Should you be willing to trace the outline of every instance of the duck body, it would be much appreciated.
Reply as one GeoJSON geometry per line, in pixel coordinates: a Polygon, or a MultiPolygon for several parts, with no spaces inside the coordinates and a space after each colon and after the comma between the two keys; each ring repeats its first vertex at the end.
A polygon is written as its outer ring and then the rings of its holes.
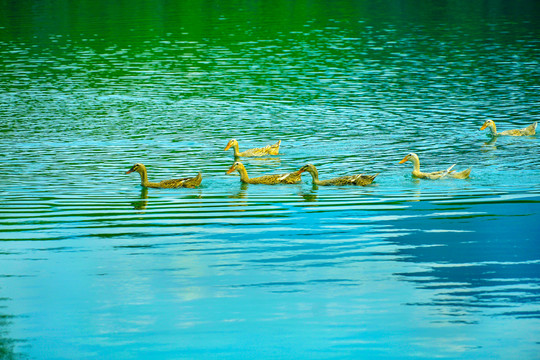
{"type": "Polygon", "coordinates": [[[407,161],[411,161],[413,163],[414,167],[412,174],[414,177],[424,179],[430,179],[434,180],[449,177],[460,179],[464,179],[469,177],[471,170],[471,168],[458,172],[452,170],[455,164],[445,170],[427,173],[420,171],[420,163],[418,155],[414,153],[410,153],[402,159],[399,163],[402,164],[407,161]]]}
{"type": "Polygon", "coordinates": [[[495,123],[491,120],[487,120],[480,129],[481,130],[488,128],[490,129],[490,136],[530,136],[536,134],[537,122],[534,123],[524,128],[520,129],[516,129],[506,130],[501,132],[497,132],[495,123]]]}
{"type": "Polygon", "coordinates": [[[195,177],[189,177],[177,179],[164,180],[160,182],[150,182],[148,179],[146,167],[142,164],[138,163],[125,173],[128,174],[134,172],[138,172],[141,177],[141,186],[148,188],[178,188],[182,187],[189,188],[194,188],[200,185],[202,180],[202,175],[200,171],[195,177]]]}
{"type": "Polygon", "coordinates": [[[260,148],[255,148],[251,149],[241,152],[239,150],[239,145],[237,140],[231,139],[224,150],[224,151],[229,150],[232,146],[234,150],[234,157],[253,157],[269,155],[278,155],[280,146],[281,140],[276,143],[272,145],[268,145],[264,147],[260,148]]]}
{"type": "Polygon", "coordinates": [[[313,179],[313,184],[315,185],[328,186],[333,185],[337,186],[348,185],[365,186],[371,184],[375,178],[379,174],[371,175],[365,175],[361,174],[344,176],[321,181],[318,178],[318,172],[315,166],[311,164],[308,164],[301,168],[300,171],[306,171],[310,173],[313,179]]]}
{"type": "Polygon", "coordinates": [[[236,170],[240,175],[241,182],[251,184],[265,184],[269,185],[280,184],[295,184],[301,181],[301,171],[299,171],[283,174],[279,174],[265,175],[258,177],[253,178],[249,178],[247,171],[244,166],[241,162],[235,162],[227,172],[229,174],[236,170]]]}

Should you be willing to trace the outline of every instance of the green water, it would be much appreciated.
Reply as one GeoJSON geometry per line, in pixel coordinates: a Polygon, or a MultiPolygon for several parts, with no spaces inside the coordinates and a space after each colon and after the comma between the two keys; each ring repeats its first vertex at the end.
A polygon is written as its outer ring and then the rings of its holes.
{"type": "Polygon", "coordinates": [[[487,118],[495,121],[499,130],[523,127],[539,120],[540,68],[539,5],[534,1],[426,1],[129,1],[5,1],[0,2],[0,164],[3,183],[0,189],[0,359],[250,359],[435,359],[538,359],[540,332],[540,159],[538,136],[489,138],[480,128],[487,118]],[[239,177],[224,174],[234,161],[232,151],[222,151],[231,137],[239,140],[241,150],[282,141],[280,156],[242,160],[251,176],[293,171],[310,162],[318,167],[321,179],[356,173],[381,173],[368,187],[313,187],[308,173],[297,185],[241,185],[239,177]],[[197,189],[143,189],[137,174],[124,174],[136,162],[145,163],[152,181],[203,174],[203,184],[197,189]],[[412,164],[397,164],[409,152],[417,152],[426,171],[473,168],[470,179],[417,180],[411,177],[412,164]]]}

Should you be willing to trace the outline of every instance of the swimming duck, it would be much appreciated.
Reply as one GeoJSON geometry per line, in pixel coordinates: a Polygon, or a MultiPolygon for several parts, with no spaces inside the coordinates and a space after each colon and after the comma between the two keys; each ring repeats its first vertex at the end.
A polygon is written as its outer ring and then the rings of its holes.
{"type": "Polygon", "coordinates": [[[414,167],[412,174],[414,177],[426,179],[438,179],[446,177],[451,177],[455,178],[462,179],[468,178],[471,171],[471,167],[458,173],[457,171],[451,169],[455,166],[455,164],[446,170],[428,173],[420,172],[420,163],[418,155],[414,153],[410,153],[401,160],[398,164],[402,164],[407,161],[411,161],[413,163],[414,167]]]}
{"type": "Polygon", "coordinates": [[[363,174],[356,175],[344,176],[321,181],[318,178],[318,172],[315,166],[311,164],[307,164],[300,169],[301,172],[306,171],[310,173],[313,179],[313,185],[320,185],[324,186],[329,185],[356,185],[363,186],[371,184],[375,178],[379,174],[371,175],[361,175],[363,174]]]}
{"type": "Polygon", "coordinates": [[[266,184],[270,185],[277,184],[293,184],[297,183],[301,181],[301,175],[302,171],[297,171],[289,173],[283,174],[279,174],[265,175],[258,177],[253,178],[249,178],[246,170],[244,166],[241,162],[235,162],[231,167],[226,173],[229,174],[236,170],[240,175],[241,182],[251,184],[266,184]]]}
{"type": "Polygon", "coordinates": [[[237,140],[231,139],[228,143],[224,151],[229,150],[232,146],[234,149],[234,157],[251,157],[269,155],[278,155],[280,146],[281,140],[276,143],[272,145],[268,145],[262,148],[255,148],[251,149],[241,152],[239,150],[239,145],[237,140]]]}
{"type": "Polygon", "coordinates": [[[501,132],[497,132],[495,123],[491,120],[487,120],[482,126],[479,130],[483,130],[488,127],[489,127],[492,136],[506,135],[511,136],[524,136],[535,135],[536,132],[537,122],[534,123],[526,127],[521,129],[517,129],[507,130],[501,132]]]}
{"type": "Polygon", "coordinates": [[[152,188],[180,188],[178,187],[194,188],[200,185],[202,180],[201,172],[199,172],[197,176],[189,178],[189,177],[178,179],[164,180],[158,183],[148,181],[147,171],[145,166],[143,164],[137,163],[129,170],[125,173],[128,174],[134,172],[138,172],[141,177],[141,186],[152,188]]]}

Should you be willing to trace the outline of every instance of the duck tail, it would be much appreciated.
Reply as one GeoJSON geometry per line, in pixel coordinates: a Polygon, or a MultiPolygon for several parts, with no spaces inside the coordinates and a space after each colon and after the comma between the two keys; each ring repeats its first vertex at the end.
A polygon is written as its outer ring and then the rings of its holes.
{"type": "Polygon", "coordinates": [[[453,172],[449,175],[452,177],[458,179],[464,179],[468,178],[471,172],[472,168],[468,168],[460,172],[453,172]]]}
{"type": "Polygon", "coordinates": [[[200,170],[194,180],[194,182],[195,186],[199,186],[201,184],[202,180],[202,174],[200,170]]]}
{"type": "Polygon", "coordinates": [[[266,147],[270,149],[268,149],[268,154],[273,155],[278,155],[279,153],[279,149],[281,141],[282,140],[278,140],[275,144],[271,145],[269,145],[266,147]]]}
{"type": "Polygon", "coordinates": [[[380,173],[377,173],[373,175],[366,175],[366,178],[369,179],[370,182],[373,182],[375,179],[380,173]]]}
{"type": "Polygon", "coordinates": [[[468,178],[471,172],[472,168],[469,168],[459,173],[461,178],[468,178]]]}

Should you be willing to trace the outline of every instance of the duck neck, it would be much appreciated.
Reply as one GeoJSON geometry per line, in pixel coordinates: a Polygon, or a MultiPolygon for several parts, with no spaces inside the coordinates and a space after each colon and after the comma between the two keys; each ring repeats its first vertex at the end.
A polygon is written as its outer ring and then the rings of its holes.
{"type": "Polygon", "coordinates": [[[414,168],[413,172],[420,172],[420,163],[419,159],[415,157],[411,157],[411,159],[410,159],[413,164],[414,168]]]}
{"type": "Polygon", "coordinates": [[[234,156],[237,157],[238,157],[240,153],[239,150],[239,146],[238,142],[235,142],[232,146],[234,150],[234,156]]]}
{"type": "MultiPolygon", "coordinates": [[[[249,180],[249,178],[247,172],[247,171],[243,165],[237,167],[237,171],[239,172],[240,176],[242,182],[246,182],[246,184],[249,180]]],[[[236,146],[238,146],[237,144],[236,146]]]]}
{"type": "Polygon", "coordinates": [[[307,170],[311,175],[313,179],[313,184],[314,184],[318,185],[320,182],[318,176],[318,171],[316,169],[312,168],[311,168],[307,170]]]}
{"type": "Polygon", "coordinates": [[[142,168],[140,172],[139,173],[141,177],[141,185],[146,187],[150,184],[148,180],[147,172],[146,168],[142,168]]]}
{"type": "Polygon", "coordinates": [[[496,125],[493,123],[488,126],[490,130],[492,135],[494,136],[497,135],[496,125]]]}

